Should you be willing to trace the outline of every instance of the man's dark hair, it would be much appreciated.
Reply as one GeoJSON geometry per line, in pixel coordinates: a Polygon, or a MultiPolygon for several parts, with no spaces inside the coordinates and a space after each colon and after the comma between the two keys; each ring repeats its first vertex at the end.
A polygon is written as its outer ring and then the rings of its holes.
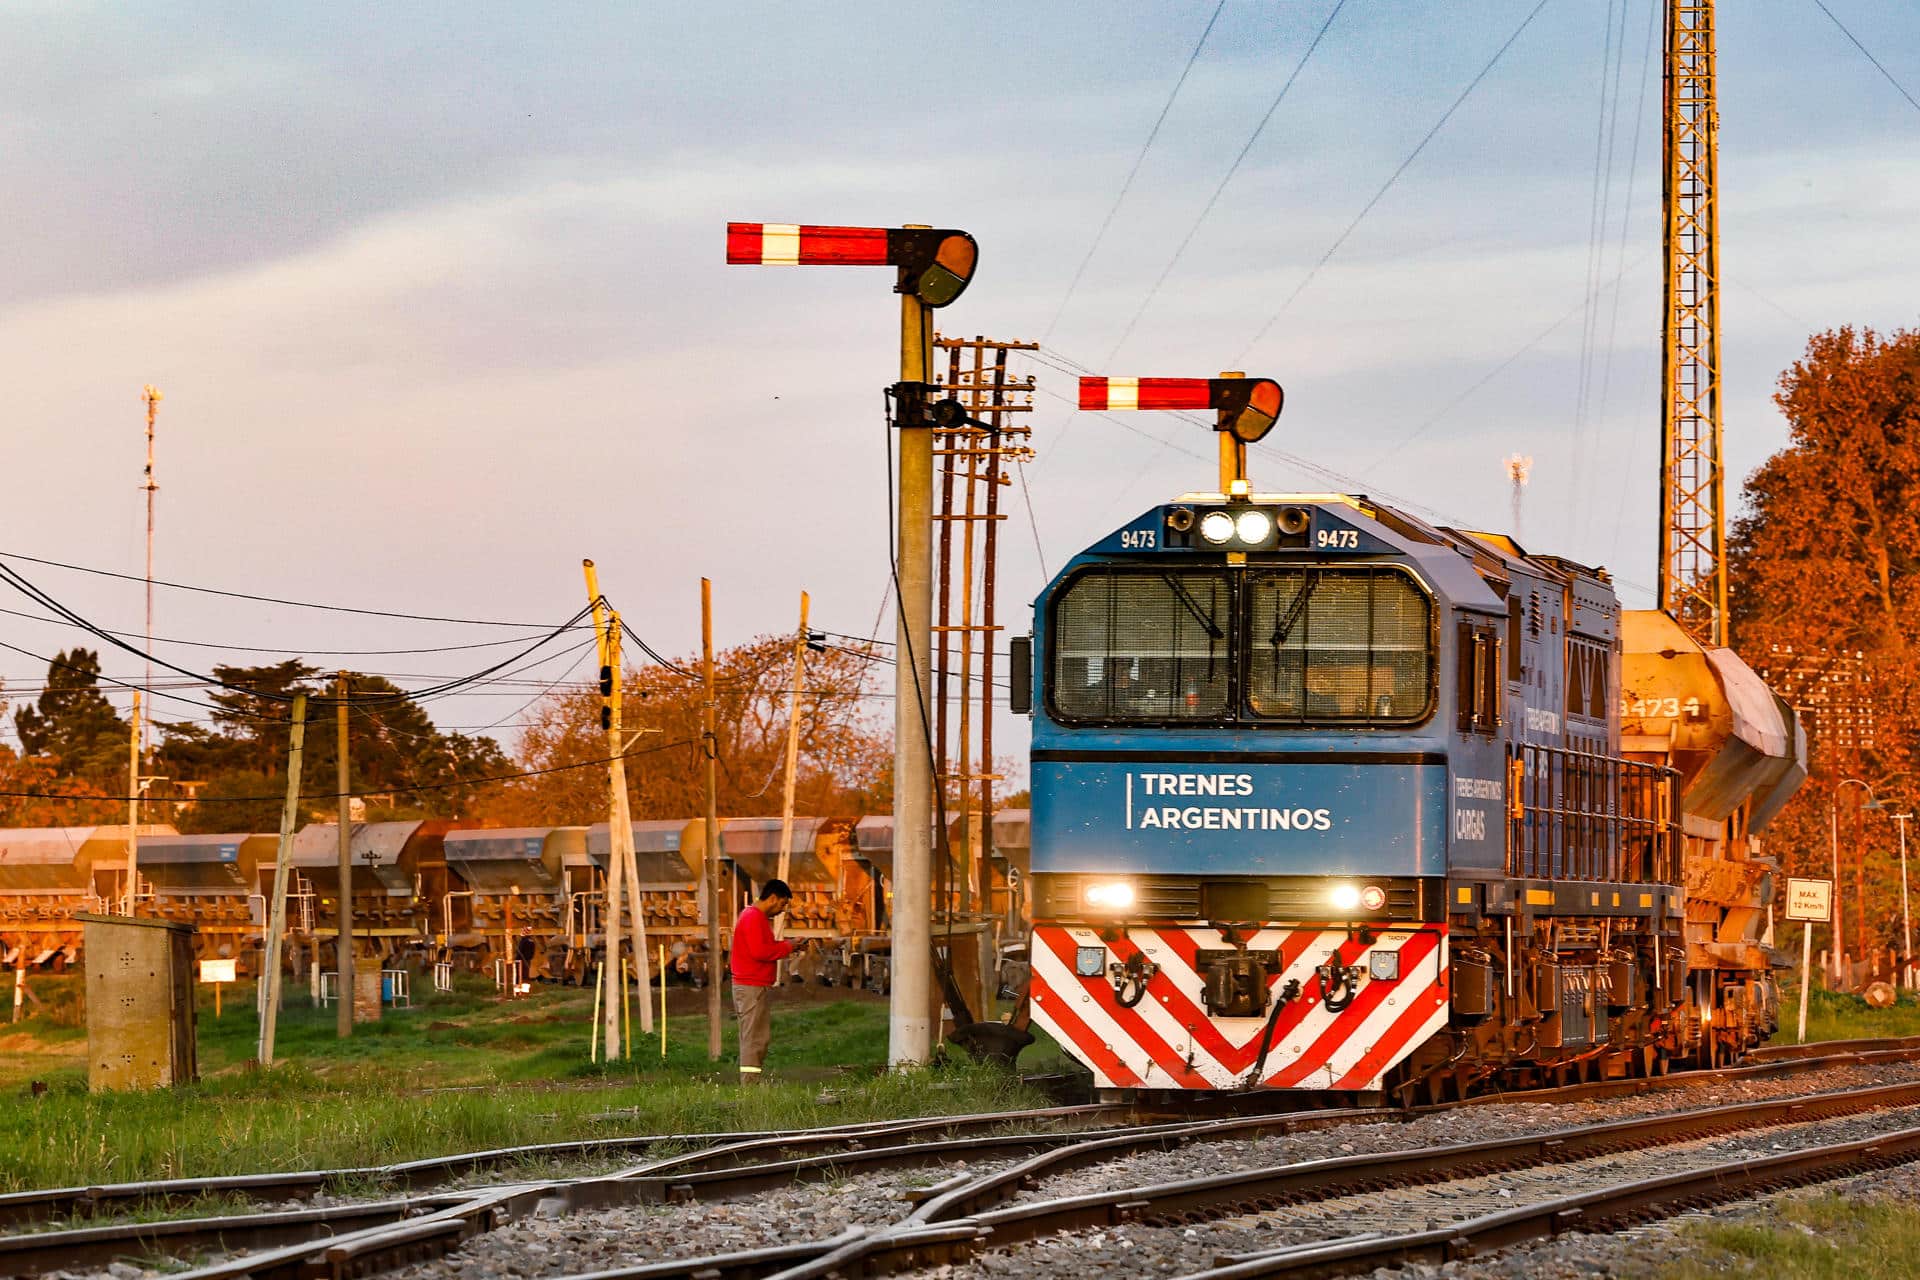
{"type": "Polygon", "coordinates": [[[767,881],[762,885],[759,897],[760,902],[775,897],[792,898],[791,888],[782,880],[776,878],[767,881]]]}

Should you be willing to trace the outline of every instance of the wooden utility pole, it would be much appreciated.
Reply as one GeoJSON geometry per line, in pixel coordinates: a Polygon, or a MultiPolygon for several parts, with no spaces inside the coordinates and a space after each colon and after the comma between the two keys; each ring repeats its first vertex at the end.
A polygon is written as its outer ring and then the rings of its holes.
{"type": "MultiPolygon", "coordinates": [[[[621,1040],[620,1001],[621,912],[626,875],[617,852],[618,804],[624,797],[624,787],[614,784],[610,773],[609,822],[609,856],[606,877],[606,898],[603,955],[601,965],[605,998],[602,1014],[602,1035],[606,1062],[610,1063],[619,1056],[621,1040]]],[[[618,756],[613,735],[615,723],[611,700],[620,683],[610,642],[608,608],[598,586],[596,566],[590,558],[582,562],[595,627],[603,700],[602,727],[608,734],[609,756],[618,756]]]]}
{"type": "Polygon", "coordinates": [[[133,916],[137,896],[138,838],[141,760],[141,693],[136,689],[132,695],[130,739],[126,878],[122,906],[122,915],[133,916]]]}
{"type": "Polygon", "coordinates": [[[716,688],[713,651],[711,595],[711,579],[701,578],[701,588],[704,697],[702,705],[703,747],[706,760],[706,801],[705,834],[708,897],[707,944],[709,969],[707,995],[709,1060],[719,1060],[722,1050],[722,1015],[721,986],[724,975],[721,941],[722,886],[720,832],[717,814],[717,779],[716,688]]]}
{"type": "Polygon", "coordinates": [[[809,595],[803,591],[800,598],[799,624],[794,643],[785,762],[785,777],[777,877],[786,882],[790,875],[793,824],[797,775],[800,703],[805,675],[805,658],[808,636],[809,595]]]}
{"type": "Polygon", "coordinates": [[[286,905],[291,849],[300,793],[307,699],[305,693],[296,693],[292,705],[287,794],[280,827],[263,965],[266,995],[256,1056],[262,1068],[273,1064],[274,1042],[281,989],[281,948],[286,925],[286,905]]]}
{"type": "MultiPolygon", "coordinates": [[[[644,993],[650,981],[643,905],[638,877],[625,758],[628,742],[623,719],[623,628],[619,612],[610,610],[607,629],[607,646],[612,684],[609,699],[608,745],[610,796],[609,862],[626,882],[625,900],[630,914],[627,933],[633,957],[633,977],[644,993]]],[[[651,1001],[641,1000],[641,1022],[643,1033],[653,1031],[651,1001]]],[[[630,1025],[625,1056],[632,1057],[630,1025]]],[[[626,981],[626,969],[621,969],[623,988],[626,981]]]]}
{"type": "Polygon", "coordinates": [[[337,703],[338,865],[339,885],[337,927],[337,1035],[341,1038],[351,1037],[353,1024],[354,977],[351,841],[348,747],[348,673],[343,670],[338,673],[337,703]]]}

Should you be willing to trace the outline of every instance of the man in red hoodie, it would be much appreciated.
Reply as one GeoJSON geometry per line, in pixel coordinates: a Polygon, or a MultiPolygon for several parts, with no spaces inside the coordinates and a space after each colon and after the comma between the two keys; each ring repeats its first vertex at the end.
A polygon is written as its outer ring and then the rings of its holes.
{"type": "Polygon", "coordinates": [[[745,908],[735,923],[730,960],[734,1004],[739,1025],[738,1038],[741,1083],[759,1084],[770,1036],[770,989],[777,981],[777,962],[792,953],[794,944],[774,937],[772,921],[786,910],[791,900],[790,886],[777,878],[763,884],[758,902],[745,908]]]}

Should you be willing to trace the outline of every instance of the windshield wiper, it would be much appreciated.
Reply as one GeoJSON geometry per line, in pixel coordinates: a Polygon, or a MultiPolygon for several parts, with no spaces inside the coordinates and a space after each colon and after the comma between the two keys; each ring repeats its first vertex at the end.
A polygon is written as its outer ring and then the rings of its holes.
{"type": "Polygon", "coordinates": [[[1319,569],[1308,569],[1305,575],[1300,589],[1284,618],[1277,618],[1275,629],[1270,640],[1271,645],[1276,651],[1282,646],[1304,613],[1308,601],[1321,579],[1319,569]]]}

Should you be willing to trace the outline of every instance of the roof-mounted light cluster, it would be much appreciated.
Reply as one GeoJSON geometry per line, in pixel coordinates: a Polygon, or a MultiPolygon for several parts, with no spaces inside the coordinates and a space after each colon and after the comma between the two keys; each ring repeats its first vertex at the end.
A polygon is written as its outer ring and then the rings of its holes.
{"type": "MultiPolygon", "coordinates": [[[[1311,513],[1306,507],[1288,506],[1276,509],[1235,504],[1216,508],[1196,508],[1184,505],[1172,507],[1166,514],[1166,526],[1171,535],[1184,535],[1191,546],[1236,551],[1260,550],[1289,545],[1304,545],[1303,539],[1311,524],[1311,513]]],[[[1175,539],[1169,539],[1170,545],[1179,545],[1175,539]]]]}

